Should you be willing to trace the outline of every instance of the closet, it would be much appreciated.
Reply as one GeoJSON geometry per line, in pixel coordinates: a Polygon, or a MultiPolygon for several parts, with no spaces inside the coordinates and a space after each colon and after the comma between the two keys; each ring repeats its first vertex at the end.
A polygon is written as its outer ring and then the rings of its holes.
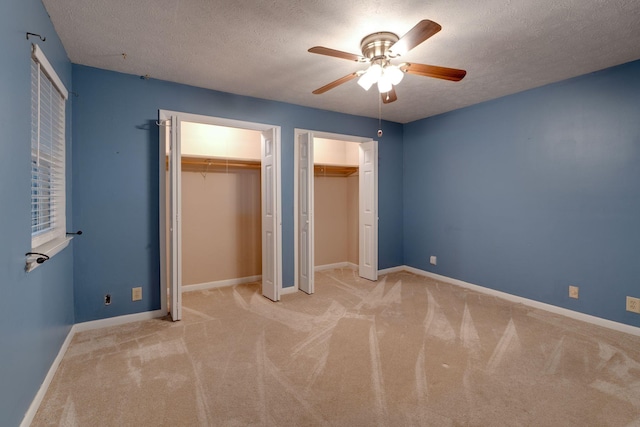
{"type": "Polygon", "coordinates": [[[358,167],[359,163],[359,144],[353,142],[320,138],[314,138],[313,143],[314,175],[314,266],[316,270],[349,266],[357,268],[359,261],[358,245],[359,219],[358,215],[359,187],[358,167]]]}
{"type": "Polygon", "coordinates": [[[294,149],[294,166],[296,173],[294,182],[295,234],[295,288],[309,294],[314,294],[314,271],[325,268],[335,268],[355,264],[360,277],[373,281],[377,280],[378,266],[378,143],[370,138],[316,132],[296,129],[294,149]]]}
{"type": "Polygon", "coordinates": [[[197,123],[183,122],[181,126],[181,148],[182,268],[182,281],[183,291],[209,288],[259,280],[262,270],[261,203],[261,132],[197,123]]]}

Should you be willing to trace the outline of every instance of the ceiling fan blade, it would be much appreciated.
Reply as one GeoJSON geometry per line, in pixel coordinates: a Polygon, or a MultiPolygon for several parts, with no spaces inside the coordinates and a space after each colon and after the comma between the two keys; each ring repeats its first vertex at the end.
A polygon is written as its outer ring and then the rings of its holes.
{"type": "Polygon", "coordinates": [[[351,60],[357,62],[366,62],[365,58],[359,55],[354,54],[333,49],[320,46],[316,46],[309,49],[308,48],[308,52],[318,54],[335,57],[343,59],[351,60]]]}
{"type": "Polygon", "coordinates": [[[359,76],[359,72],[355,72],[340,78],[328,84],[317,89],[312,92],[314,94],[322,94],[328,91],[359,76]]]}
{"type": "Polygon", "coordinates": [[[397,96],[395,90],[395,89],[392,85],[392,89],[388,92],[384,93],[381,94],[382,100],[383,103],[387,104],[393,102],[397,100],[397,96]]]}
{"type": "Polygon", "coordinates": [[[452,81],[460,81],[467,75],[465,70],[444,67],[412,63],[406,63],[399,66],[402,70],[410,74],[436,78],[452,81]]]}
{"type": "Polygon", "coordinates": [[[430,20],[422,20],[417,24],[408,32],[399,39],[389,50],[392,55],[402,55],[406,53],[428,39],[429,38],[434,35],[442,29],[440,25],[430,20]]]}

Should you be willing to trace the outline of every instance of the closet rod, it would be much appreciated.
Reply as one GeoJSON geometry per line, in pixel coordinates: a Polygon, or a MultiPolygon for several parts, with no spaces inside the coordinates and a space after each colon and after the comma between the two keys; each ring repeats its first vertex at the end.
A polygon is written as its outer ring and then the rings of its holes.
{"type": "MultiPolygon", "coordinates": [[[[189,157],[182,156],[181,163],[184,170],[194,171],[192,170],[201,171],[204,167],[213,168],[208,171],[223,168],[258,169],[261,167],[261,162],[257,160],[244,160],[232,159],[228,160],[223,158],[211,158],[189,157]]],[[[168,169],[168,157],[165,163],[168,169]]]]}

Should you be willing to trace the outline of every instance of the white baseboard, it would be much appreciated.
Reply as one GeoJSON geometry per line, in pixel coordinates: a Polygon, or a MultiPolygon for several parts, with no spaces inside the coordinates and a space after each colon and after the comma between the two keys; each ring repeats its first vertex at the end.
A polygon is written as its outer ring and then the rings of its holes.
{"type": "Polygon", "coordinates": [[[590,315],[572,310],[514,295],[466,282],[408,266],[403,266],[404,270],[418,275],[431,278],[475,291],[485,294],[494,296],[511,302],[518,303],[564,316],[596,325],[632,335],[640,336],[640,328],[590,315]]]}
{"type": "Polygon", "coordinates": [[[405,271],[407,271],[407,266],[397,266],[395,267],[394,267],[378,270],[378,275],[382,275],[400,272],[405,271]]]}
{"type": "Polygon", "coordinates": [[[133,322],[147,320],[165,316],[168,313],[164,310],[155,310],[151,311],[138,313],[91,321],[84,322],[76,324],[71,328],[74,333],[120,325],[133,322]]]}
{"type": "Polygon", "coordinates": [[[334,269],[343,268],[347,268],[356,269],[359,267],[355,264],[350,262],[340,262],[338,263],[328,264],[317,266],[314,267],[314,271],[321,271],[334,269]]]}
{"type": "Polygon", "coordinates": [[[63,358],[71,342],[74,335],[73,327],[71,327],[59,351],[33,400],[24,417],[19,427],[26,427],[30,426],[48,389],[63,358]]]}
{"type": "Polygon", "coordinates": [[[241,278],[229,279],[217,281],[203,283],[190,285],[182,285],[182,292],[198,291],[203,290],[211,289],[221,287],[231,286],[248,283],[254,282],[262,279],[262,275],[255,275],[241,278]]]}

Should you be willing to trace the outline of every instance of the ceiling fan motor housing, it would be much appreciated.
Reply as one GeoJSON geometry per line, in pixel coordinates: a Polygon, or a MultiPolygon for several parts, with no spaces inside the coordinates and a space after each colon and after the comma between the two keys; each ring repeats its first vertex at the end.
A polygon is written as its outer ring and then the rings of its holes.
{"type": "Polygon", "coordinates": [[[388,52],[389,48],[395,44],[400,39],[396,34],[389,32],[376,32],[378,33],[373,33],[364,37],[361,42],[361,50],[364,57],[373,62],[378,59],[389,59],[388,52]]]}

